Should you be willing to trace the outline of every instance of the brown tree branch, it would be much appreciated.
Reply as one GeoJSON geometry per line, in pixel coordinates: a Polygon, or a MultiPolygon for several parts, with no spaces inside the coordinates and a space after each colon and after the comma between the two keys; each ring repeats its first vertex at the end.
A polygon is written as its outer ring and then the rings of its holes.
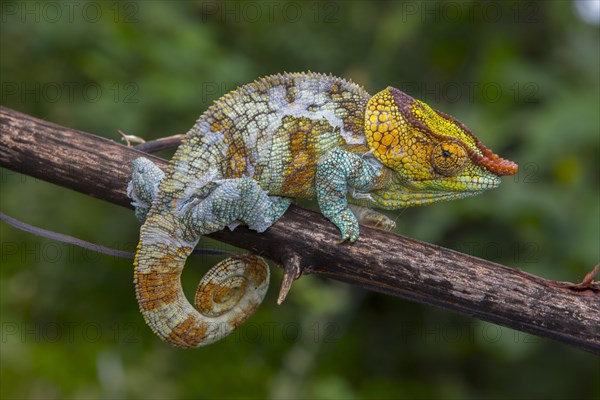
{"type": "MultiPolygon", "coordinates": [[[[311,273],[351,283],[365,288],[443,308],[522,331],[558,340],[600,354],[600,285],[589,278],[585,285],[570,285],[537,277],[524,272],[423,242],[365,227],[358,242],[352,246],[336,244],[340,234],[334,226],[317,213],[292,206],[282,219],[261,235],[239,226],[234,232],[225,230],[209,236],[258,253],[281,264],[294,259],[294,265],[301,265],[303,273],[311,273]]],[[[130,177],[132,160],[142,155],[151,159],[162,168],[167,168],[167,162],[109,140],[50,123],[0,106],[0,165],[7,168],[123,206],[130,207],[125,191],[130,177]]],[[[295,266],[289,265],[288,281],[294,276],[295,266]]]]}

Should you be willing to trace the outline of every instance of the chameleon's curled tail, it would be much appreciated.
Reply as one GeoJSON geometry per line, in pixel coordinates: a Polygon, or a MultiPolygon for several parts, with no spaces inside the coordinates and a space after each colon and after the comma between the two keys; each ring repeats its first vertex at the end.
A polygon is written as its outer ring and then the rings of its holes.
{"type": "Polygon", "coordinates": [[[189,303],[183,292],[180,279],[185,261],[195,245],[172,237],[166,241],[165,224],[157,224],[158,221],[147,221],[142,230],[140,244],[136,255],[134,280],[137,300],[144,318],[153,331],[165,341],[175,346],[183,348],[198,347],[212,343],[227,335],[245,321],[261,303],[267,291],[269,279],[269,268],[263,258],[252,255],[246,255],[231,257],[217,264],[202,279],[197,289],[195,297],[196,309],[189,303]]]}

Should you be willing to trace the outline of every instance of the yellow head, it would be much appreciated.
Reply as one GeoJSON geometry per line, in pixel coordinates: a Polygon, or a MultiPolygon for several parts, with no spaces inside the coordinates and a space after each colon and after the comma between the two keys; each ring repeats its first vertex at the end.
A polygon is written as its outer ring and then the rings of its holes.
{"type": "Polygon", "coordinates": [[[375,95],[369,100],[365,114],[365,134],[368,146],[379,161],[393,172],[392,181],[384,188],[373,193],[375,201],[385,208],[394,208],[431,203],[437,201],[465,197],[499,186],[501,175],[513,175],[517,170],[517,165],[496,155],[484,146],[470,131],[464,124],[449,116],[433,109],[426,104],[409,96],[398,89],[389,87],[375,95]]]}

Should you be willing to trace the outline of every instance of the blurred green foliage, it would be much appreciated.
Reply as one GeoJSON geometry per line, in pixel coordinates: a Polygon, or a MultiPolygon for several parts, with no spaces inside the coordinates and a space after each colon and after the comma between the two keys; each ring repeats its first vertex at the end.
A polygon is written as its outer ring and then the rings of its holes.
{"type": "MultiPolygon", "coordinates": [[[[527,2],[276,2],[1,2],[1,104],[49,121],[118,140],[117,129],[149,139],[187,131],[202,111],[221,95],[260,76],[286,71],[320,71],[353,79],[373,93],[391,84],[466,122],[487,146],[522,166],[517,176],[505,178],[500,188],[475,198],[389,213],[398,218],[398,232],[553,279],[578,282],[600,258],[599,156],[600,64],[598,24],[584,22],[571,1],[527,2]]],[[[296,282],[284,306],[275,307],[275,288],[249,323],[220,343],[195,351],[176,350],[159,341],[144,324],[134,297],[131,261],[111,258],[27,234],[0,223],[1,244],[0,299],[2,332],[0,371],[1,398],[189,398],[301,398],[600,398],[599,359],[571,347],[445,311],[308,276],[296,282]]],[[[6,170],[1,170],[1,211],[30,223],[121,249],[134,250],[139,227],[130,211],[6,170]]],[[[189,262],[183,285],[189,293],[215,256],[189,262]]],[[[282,274],[274,269],[273,286],[277,286],[282,274]]],[[[203,246],[224,247],[203,238],[203,246]]]]}

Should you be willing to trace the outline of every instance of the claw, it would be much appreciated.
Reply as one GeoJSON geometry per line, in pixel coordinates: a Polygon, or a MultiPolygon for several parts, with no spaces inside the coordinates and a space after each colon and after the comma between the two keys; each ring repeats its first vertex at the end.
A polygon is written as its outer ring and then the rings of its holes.
{"type": "Polygon", "coordinates": [[[353,244],[358,240],[358,236],[355,234],[351,234],[347,233],[343,235],[341,240],[335,243],[339,245],[345,243],[347,240],[349,244],[353,244]]]}

